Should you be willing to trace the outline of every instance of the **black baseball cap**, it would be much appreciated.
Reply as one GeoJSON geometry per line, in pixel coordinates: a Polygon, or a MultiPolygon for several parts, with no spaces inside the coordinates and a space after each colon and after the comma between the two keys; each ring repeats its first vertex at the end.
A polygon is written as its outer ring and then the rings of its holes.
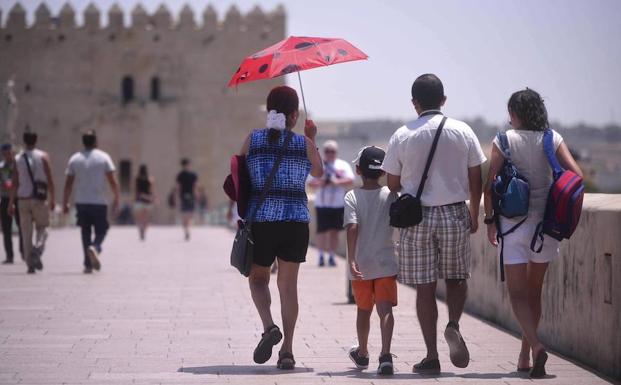
{"type": "Polygon", "coordinates": [[[369,146],[361,149],[353,163],[359,167],[362,175],[368,178],[377,179],[382,175],[381,167],[385,157],[385,151],[380,148],[373,146],[369,146]]]}
{"type": "Polygon", "coordinates": [[[0,150],[5,151],[10,150],[12,149],[12,145],[9,143],[3,143],[0,148],[0,150]]]}

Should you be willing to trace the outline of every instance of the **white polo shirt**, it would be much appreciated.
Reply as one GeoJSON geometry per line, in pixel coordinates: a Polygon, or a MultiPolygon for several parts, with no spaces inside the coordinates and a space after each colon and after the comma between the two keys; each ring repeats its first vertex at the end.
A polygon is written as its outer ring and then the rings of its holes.
{"type": "MultiPolygon", "coordinates": [[[[439,206],[468,200],[470,195],[469,191],[468,168],[477,166],[483,163],[486,159],[479,142],[472,129],[465,123],[454,119],[448,118],[442,130],[434,157],[432,161],[422,195],[421,202],[423,206],[439,206]]],[[[399,128],[390,139],[382,169],[392,175],[400,176],[404,193],[416,195],[436,131],[443,117],[440,113],[421,117],[399,128]]]]}

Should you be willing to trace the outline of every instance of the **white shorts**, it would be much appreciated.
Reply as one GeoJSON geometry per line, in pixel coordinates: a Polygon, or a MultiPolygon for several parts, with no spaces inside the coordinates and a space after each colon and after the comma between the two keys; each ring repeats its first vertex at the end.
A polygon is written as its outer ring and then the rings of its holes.
{"type": "MultiPolygon", "coordinates": [[[[547,235],[544,235],[543,247],[540,253],[533,252],[530,247],[537,225],[540,221],[540,218],[529,218],[512,233],[505,236],[503,240],[504,244],[504,252],[503,256],[505,265],[528,263],[528,262],[543,263],[547,263],[554,259],[559,253],[559,241],[547,235]]],[[[519,222],[513,219],[500,218],[501,228],[503,232],[509,229],[519,222]]],[[[539,237],[537,237],[537,248],[541,243],[539,237]]],[[[500,253],[500,244],[498,248],[498,253],[500,253]]]]}

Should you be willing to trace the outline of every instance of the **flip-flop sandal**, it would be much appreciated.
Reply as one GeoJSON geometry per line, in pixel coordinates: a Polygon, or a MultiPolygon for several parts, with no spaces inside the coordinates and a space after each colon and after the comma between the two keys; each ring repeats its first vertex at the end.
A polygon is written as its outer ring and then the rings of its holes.
{"type": "Polygon", "coordinates": [[[277,368],[283,370],[293,370],[295,367],[296,361],[295,363],[294,357],[292,353],[284,352],[285,353],[281,352],[279,354],[279,358],[277,362],[277,368]]]}
{"type": "Polygon", "coordinates": [[[273,346],[279,343],[282,338],[282,334],[278,326],[274,325],[261,335],[262,337],[254,351],[253,358],[254,362],[261,364],[265,363],[271,358],[273,346]]]}
{"type": "Polygon", "coordinates": [[[533,366],[530,372],[530,378],[541,378],[546,376],[545,364],[548,358],[548,356],[545,350],[541,350],[537,355],[533,362],[533,366]]]}

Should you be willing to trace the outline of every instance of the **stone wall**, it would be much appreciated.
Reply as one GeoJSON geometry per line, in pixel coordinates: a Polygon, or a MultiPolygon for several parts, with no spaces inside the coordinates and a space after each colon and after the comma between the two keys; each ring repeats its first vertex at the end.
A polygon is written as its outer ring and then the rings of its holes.
{"type": "MultiPolygon", "coordinates": [[[[559,258],[551,263],[545,279],[543,297],[543,310],[540,333],[543,343],[551,349],[614,378],[621,379],[621,274],[621,195],[587,193],[579,226],[571,239],[562,242],[559,258]]],[[[500,280],[497,250],[487,241],[481,217],[481,229],[471,238],[472,258],[472,278],[468,281],[469,288],[466,311],[514,332],[520,332],[512,312],[506,287],[500,280]]],[[[344,233],[340,245],[339,253],[345,256],[346,250],[344,233]]],[[[445,297],[444,285],[439,285],[439,298],[445,297]]],[[[309,256],[309,263],[316,263],[315,256],[309,256]]]]}
{"type": "MultiPolygon", "coordinates": [[[[181,156],[190,158],[213,204],[222,203],[221,183],[227,173],[229,156],[238,150],[250,129],[263,126],[265,117],[261,108],[270,89],[283,83],[283,79],[256,82],[230,89],[226,85],[243,58],[284,38],[285,32],[285,14],[282,6],[267,14],[258,7],[243,15],[233,5],[221,20],[211,6],[202,13],[202,23],[196,23],[192,9],[185,6],[175,20],[164,5],[149,15],[139,3],[132,11],[130,25],[124,25],[122,11],[117,4],[108,11],[108,25],[100,25],[100,11],[92,4],[84,11],[84,25],[76,25],[73,7],[65,5],[55,17],[43,3],[36,10],[34,24],[26,25],[24,8],[17,4],[7,14],[0,11],[0,95],[9,79],[14,80],[18,107],[15,132],[19,142],[25,129],[39,132],[39,147],[50,152],[59,196],[67,160],[72,153],[81,149],[80,132],[88,128],[96,129],[100,139],[100,147],[109,152],[117,164],[122,160],[131,162],[131,181],[141,163],[146,163],[156,180],[157,193],[163,201],[173,186],[181,156]],[[124,101],[121,83],[127,76],[133,83],[133,99],[124,101]],[[159,82],[159,97],[152,98],[153,79],[159,82]]],[[[6,117],[0,115],[0,136],[7,141],[6,117]]],[[[170,216],[163,210],[157,210],[159,222],[170,216]]],[[[132,201],[132,191],[125,191],[124,201],[132,201]]]]}

